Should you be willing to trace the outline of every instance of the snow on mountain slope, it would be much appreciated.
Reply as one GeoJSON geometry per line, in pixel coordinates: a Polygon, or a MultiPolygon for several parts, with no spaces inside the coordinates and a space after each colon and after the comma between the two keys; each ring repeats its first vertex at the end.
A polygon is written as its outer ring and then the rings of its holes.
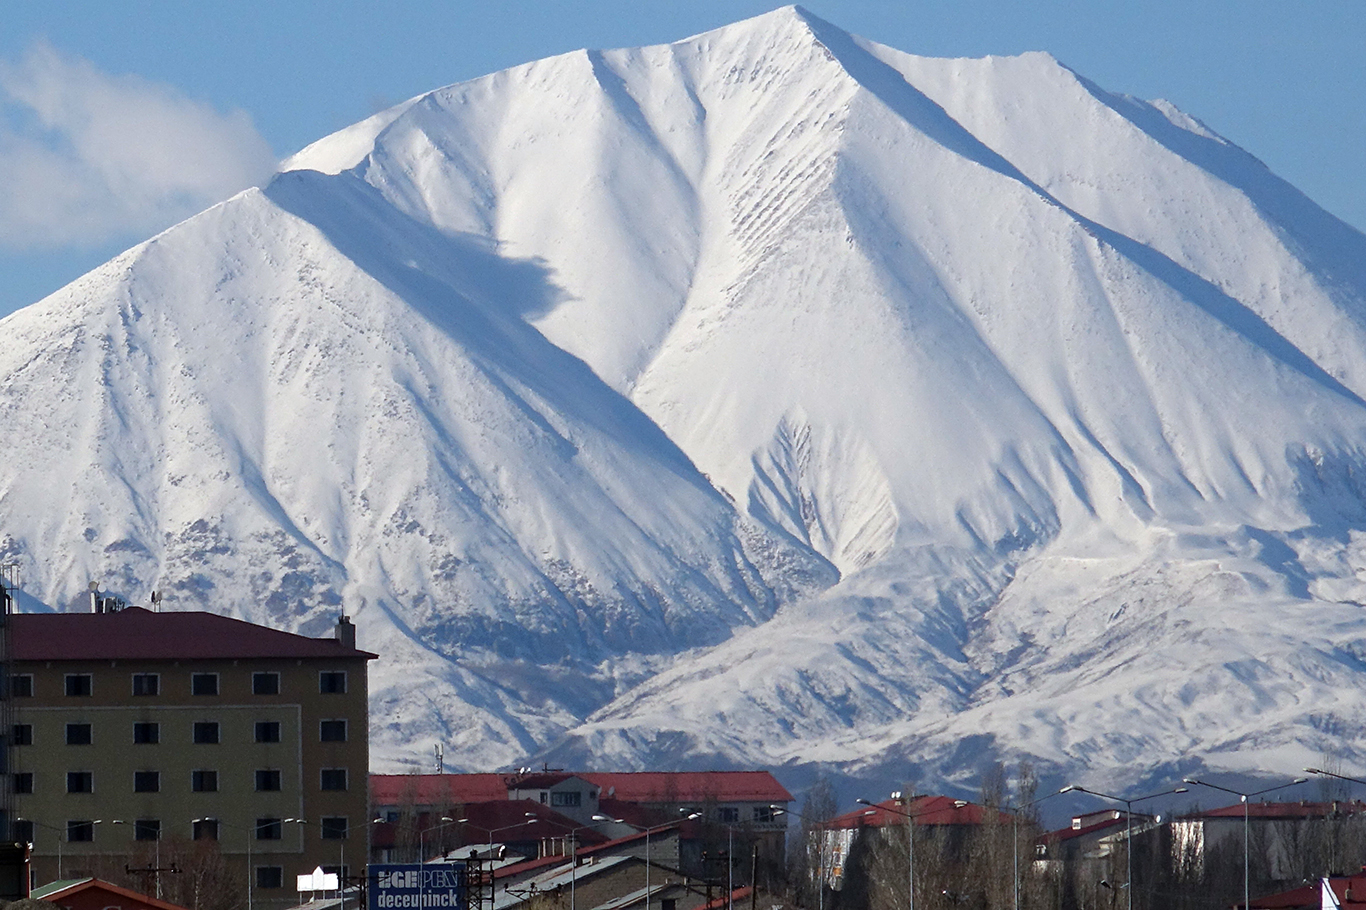
{"type": "Polygon", "coordinates": [[[0,365],[15,453],[0,479],[7,552],[24,560],[34,596],[59,606],[97,577],[309,631],[340,606],[358,614],[365,642],[386,654],[376,671],[377,757],[401,765],[440,739],[458,766],[520,763],[527,754],[629,766],[842,763],[870,776],[964,779],[987,757],[1030,754],[1059,769],[1135,777],[1164,762],[1256,769],[1322,750],[1366,762],[1353,688],[1362,683],[1366,440],[1366,241],[1181,112],[1106,93],[1044,55],[970,61],[920,59],[854,37],[793,7],[667,46],[562,55],[426,94],[302,150],[275,181],[186,222],[10,319],[0,365]]]}

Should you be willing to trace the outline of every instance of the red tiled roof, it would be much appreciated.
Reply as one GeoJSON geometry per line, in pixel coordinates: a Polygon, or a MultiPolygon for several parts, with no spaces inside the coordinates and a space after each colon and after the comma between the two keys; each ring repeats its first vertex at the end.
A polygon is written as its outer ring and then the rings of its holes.
{"type": "Polygon", "coordinates": [[[375,807],[408,805],[425,806],[454,806],[508,799],[505,775],[492,773],[430,775],[408,774],[372,774],[369,778],[371,801],[375,807]]]}
{"type": "Polygon", "coordinates": [[[40,900],[58,903],[84,892],[91,891],[107,895],[101,901],[109,902],[111,898],[119,898],[121,903],[152,908],[156,910],[185,910],[185,908],[97,878],[87,878],[73,883],[60,889],[44,894],[40,900]]]}
{"type": "MultiPolygon", "coordinates": [[[[708,801],[777,803],[793,801],[792,795],[767,771],[723,772],[549,772],[521,778],[520,787],[548,786],[573,776],[581,779],[600,789],[600,798],[635,803],[667,802],[700,804],[708,801]]],[[[452,805],[506,799],[509,783],[518,780],[515,775],[487,773],[469,774],[417,775],[370,775],[371,804],[383,806],[407,803],[417,805],[452,805]]]]}
{"type": "Polygon", "coordinates": [[[48,613],[16,614],[11,617],[11,659],[21,661],[130,659],[134,660],[301,658],[377,658],[376,654],[345,647],[332,638],[310,638],[207,612],[153,612],[135,606],[111,613],[48,613]]]}
{"type": "Polygon", "coordinates": [[[758,802],[769,803],[792,802],[793,796],[768,771],[709,771],[705,772],[583,772],[575,775],[600,787],[603,797],[639,803],[662,802],[684,803],[725,802],[758,802]]]}
{"type": "Polygon", "coordinates": [[[699,910],[719,910],[723,907],[738,905],[744,906],[744,901],[748,900],[754,891],[751,886],[738,887],[729,894],[724,894],[703,905],[699,910]]]}
{"type": "MultiPolygon", "coordinates": [[[[863,807],[836,817],[825,823],[824,827],[838,829],[865,827],[903,826],[906,822],[905,812],[914,817],[914,824],[922,826],[962,825],[980,825],[990,818],[991,809],[969,802],[960,806],[958,801],[946,796],[926,796],[914,796],[909,800],[889,799],[870,807],[863,807]]],[[[995,809],[998,823],[1011,824],[1011,815],[995,809]]]]}
{"type": "MultiPolygon", "coordinates": [[[[1322,818],[1366,812],[1366,804],[1358,801],[1314,802],[1297,801],[1293,802],[1254,802],[1247,806],[1249,818],[1288,819],[1322,818]]],[[[1193,819],[1234,817],[1241,819],[1244,813],[1244,805],[1240,802],[1228,806],[1196,813],[1182,818],[1193,819]]]]}
{"type": "MultiPolygon", "coordinates": [[[[1251,899],[1250,906],[1254,910],[1298,910],[1302,908],[1317,910],[1321,905],[1321,886],[1318,881],[1295,889],[1264,897],[1251,899]]],[[[1349,877],[1330,878],[1329,883],[1343,910],[1363,910],[1366,906],[1366,875],[1356,875],[1349,877]],[[1350,887],[1352,897],[1348,900],[1347,893],[1350,887]]]]}
{"type": "MultiPolygon", "coordinates": [[[[1123,826],[1127,823],[1123,817],[1112,817],[1089,825],[1078,828],[1069,827],[1046,833],[1039,837],[1040,841],[1051,843],[1062,842],[1117,826],[1123,826]]],[[[1136,813],[1134,818],[1140,818],[1136,813]]]]}

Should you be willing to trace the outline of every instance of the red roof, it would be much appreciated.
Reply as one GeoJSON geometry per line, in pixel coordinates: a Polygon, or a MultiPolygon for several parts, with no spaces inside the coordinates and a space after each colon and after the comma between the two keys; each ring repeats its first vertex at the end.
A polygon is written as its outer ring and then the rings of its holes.
{"type": "Polygon", "coordinates": [[[57,903],[68,901],[77,895],[87,892],[106,895],[89,901],[77,902],[85,905],[92,902],[96,905],[130,903],[134,907],[145,907],[154,910],[186,910],[182,907],[114,884],[97,878],[86,878],[52,891],[36,890],[43,896],[39,900],[57,903]]]}
{"type": "Polygon", "coordinates": [[[739,802],[779,803],[793,801],[792,795],[768,771],[707,771],[703,772],[586,772],[575,775],[600,787],[603,797],[638,803],[663,802],[672,803],[739,802]]]}
{"type": "MultiPolygon", "coordinates": [[[[1247,808],[1249,818],[1284,819],[1324,818],[1366,812],[1366,804],[1359,801],[1343,801],[1321,802],[1296,801],[1292,802],[1262,802],[1249,804],[1247,808]]],[[[1244,805],[1240,802],[1228,806],[1196,813],[1183,817],[1191,819],[1216,818],[1242,818],[1244,814],[1244,805]]]]}
{"type": "MultiPolygon", "coordinates": [[[[1043,842],[1052,843],[1061,842],[1084,836],[1113,827],[1126,825],[1126,820],[1122,817],[1111,817],[1092,824],[1080,827],[1068,827],[1043,834],[1038,839],[1043,842]]],[[[1139,817],[1136,813],[1135,818],[1139,817]]]]}
{"type": "Polygon", "coordinates": [[[300,658],[353,658],[376,659],[376,654],[345,647],[333,638],[310,638],[207,612],[152,612],[139,607],[129,607],[113,613],[46,613],[16,614],[11,617],[11,658],[20,661],[132,659],[136,660],[300,658]]]}
{"type": "MultiPolygon", "coordinates": [[[[1315,882],[1289,891],[1250,900],[1250,907],[1254,910],[1298,910],[1302,908],[1317,910],[1321,907],[1321,883],[1315,882]]],[[[1366,906],[1366,873],[1353,876],[1330,878],[1329,883],[1343,910],[1364,910],[1366,906]]]]}
{"type": "MultiPolygon", "coordinates": [[[[823,825],[827,828],[844,829],[862,827],[902,826],[906,824],[906,813],[914,817],[914,824],[924,826],[961,825],[982,825],[990,816],[986,807],[943,796],[912,796],[909,801],[902,799],[890,799],[869,807],[863,807],[832,819],[823,825]]],[[[1011,824],[1012,817],[1007,813],[995,809],[998,823],[1011,824]]]]}
{"type": "Polygon", "coordinates": [[[768,771],[720,771],[716,772],[585,772],[579,773],[543,772],[527,777],[490,773],[427,775],[370,775],[371,803],[376,806],[389,806],[407,803],[415,805],[456,805],[506,799],[510,782],[520,782],[521,787],[550,786],[570,777],[579,778],[600,789],[600,799],[639,803],[703,803],[709,801],[778,803],[792,801],[792,796],[768,771]]]}
{"type": "Polygon", "coordinates": [[[371,801],[374,806],[398,806],[408,804],[420,806],[455,806],[509,799],[504,775],[491,773],[426,775],[414,774],[372,774],[369,778],[371,801]]]}

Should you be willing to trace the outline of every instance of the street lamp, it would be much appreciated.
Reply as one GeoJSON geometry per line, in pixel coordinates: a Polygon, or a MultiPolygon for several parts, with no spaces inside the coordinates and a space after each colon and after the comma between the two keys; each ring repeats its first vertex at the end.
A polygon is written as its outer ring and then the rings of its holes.
{"type": "Polygon", "coordinates": [[[1058,790],[1018,806],[1003,809],[1012,815],[1013,823],[1013,874],[1014,906],[1015,910],[1020,910],[1020,885],[1018,839],[1019,812],[1061,794],[1067,790],[1058,790]]]}
{"type": "MultiPolygon", "coordinates": [[[[677,825],[679,821],[673,821],[650,827],[644,827],[623,821],[623,823],[645,834],[646,842],[646,854],[645,858],[646,868],[646,879],[645,910],[649,910],[650,906],[651,880],[651,854],[650,837],[652,832],[677,825]]],[[[693,812],[683,820],[694,820],[701,817],[701,813],[693,812]]]]}
{"type": "MultiPolygon", "coordinates": [[[[818,855],[817,873],[816,880],[817,884],[818,910],[823,910],[824,873],[825,869],[824,863],[826,854],[825,845],[825,839],[822,835],[818,855]]],[[[815,821],[800,812],[796,812],[772,803],[769,808],[775,816],[780,815],[790,815],[815,825],[825,825],[828,820],[815,821]]],[[[867,816],[876,814],[875,809],[869,809],[860,815],[867,816]]]]}
{"type": "Polygon", "coordinates": [[[345,827],[339,834],[338,890],[339,900],[338,910],[345,910],[345,858],[344,854],[347,834],[353,829],[383,822],[383,818],[378,817],[362,822],[355,822],[345,827]]]}
{"type": "Polygon", "coordinates": [[[1244,793],[1215,784],[1192,778],[1183,778],[1184,783],[1201,786],[1239,796],[1244,808],[1244,898],[1243,906],[1244,910],[1250,906],[1249,843],[1249,807],[1250,797],[1256,796],[1283,789],[1306,782],[1307,778],[1295,778],[1290,782],[1249,793],[1244,793]]]}
{"type": "Polygon", "coordinates": [[[1126,809],[1126,887],[1128,891],[1127,902],[1128,910],[1132,910],[1133,903],[1132,896],[1132,804],[1166,795],[1188,792],[1188,787],[1179,787],[1135,798],[1126,798],[1103,793],[1075,785],[1069,785],[1060,789],[1059,793],[1076,792],[1085,793],[1112,801],[1125,803],[1126,809]]]}
{"type": "MultiPolygon", "coordinates": [[[[887,811],[906,818],[908,849],[908,910],[914,910],[913,839],[913,823],[916,818],[942,810],[936,809],[914,814],[902,811],[885,805],[875,804],[865,799],[859,798],[856,802],[873,808],[874,811],[878,810],[887,811]]],[[[955,800],[953,804],[955,809],[960,809],[969,804],[963,800],[955,800]]],[[[900,799],[900,791],[892,793],[892,799],[900,799]]],[[[910,804],[909,796],[906,801],[910,804]]]]}
{"type": "MultiPolygon", "coordinates": [[[[63,858],[62,845],[64,836],[67,834],[67,829],[31,819],[16,818],[16,821],[27,821],[31,824],[56,832],[58,867],[57,878],[61,880],[63,872],[63,858]]],[[[91,825],[97,825],[103,823],[104,819],[95,819],[90,822],[91,825]]]]}
{"type": "MultiPolygon", "coordinates": [[[[467,826],[484,832],[488,839],[487,843],[491,847],[493,843],[493,834],[531,824],[539,818],[535,812],[526,812],[524,820],[510,825],[491,829],[487,829],[471,823],[468,817],[455,819],[454,823],[463,824],[467,826]]],[[[443,816],[443,821],[450,824],[452,820],[443,816]]],[[[445,827],[444,824],[435,827],[445,827]]]]}
{"type": "MultiPolygon", "coordinates": [[[[225,822],[218,818],[209,816],[193,819],[191,823],[212,821],[219,825],[244,831],[246,847],[247,893],[247,910],[252,910],[254,879],[251,856],[251,847],[253,838],[259,834],[261,830],[271,827],[277,822],[271,821],[261,822],[251,825],[241,825],[225,822]]],[[[305,819],[295,818],[280,819],[279,824],[306,824],[305,819]]]]}
{"type": "MultiPolygon", "coordinates": [[[[608,823],[624,824],[623,819],[617,819],[601,814],[595,814],[590,817],[595,820],[596,824],[580,825],[569,829],[567,836],[570,842],[571,875],[570,910],[575,910],[576,905],[575,890],[577,863],[577,831],[596,828],[608,823]]],[[[544,819],[547,823],[561,827],[569,827],[552,819],[544,819]]]]}

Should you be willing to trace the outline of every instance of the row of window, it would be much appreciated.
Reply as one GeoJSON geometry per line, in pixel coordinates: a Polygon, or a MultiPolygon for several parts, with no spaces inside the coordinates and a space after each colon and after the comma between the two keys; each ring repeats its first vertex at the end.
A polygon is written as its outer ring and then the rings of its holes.
{"type": "MultiPolygon", "coordinates": [[[[319,789],[325,791],[344,791],[348,789],[348,774],[346,768],[322,768],[319,773],[319,789]]],[[[66,793],[81,794],[94,792],[94,771],[71,771],[66,774],[66,793]]],[[[161,791],[161,772],[154,770],[134,771],[133,793],[155,793],[161,791]]],[[[255,791],[260,792],[277,792],[281,790],[281,771],[277,769],[256,769],[254,773],[255,791]]],[[[195,792],[218,792],[218,774],[216,770],[193,770],[191,774],[191,790],[195,792]]],[[[17,794],[34,794],[34,772],[19,772],[11,775],[13,792],[17,794]]]]}
{"type": "MultiPolygon", "coordinates": [[[[221,723],[214,721],[192,722],[191,737],[194,744],[217,744],[221,742],[221,723]]],[[[346,742],[348,736],[347,719],[324,719],[319,722],[319,742],[346,742]]],[[[161,722],[133,722],[132,727],[132,744],[157,744],[161,742],[161,722]]],[[[65,742],[69,745],[90,745],[94,744],[92,723],[77,722],[65,724],[65,742]]],[[[281,743],[281,723],[276,721],[259,721],[254,723],[254,741],[258,743],[281,743]]],[[[12,730],[12,744],[17,745],[34,745],[33,728],[31,724],[14,724],[12,730]]]]}
{"type": "MultiPolygon", "coordinates": [[[[100,821],[88,820],[68,820],[65,829],[65,841],[72,843],[92,843],[95,839],[95,830],[100,821]]],[[[266,817],[257,819],[252,829],[256,840],[269,841],[282,839],[285,819],[266,817]]],[[[320,821],[320,835],[322,839],[339,840],[347,838],[350,828],[347,817],[322,817],[320,821]]],[[[135,840],[152,841],[161,840],[162,827],[160,819],[138,819],[131,822],[135,840]]],[[[220,823],[217,819],[205,818],[192,821],[192,840],[219,840],[220,823]]],[[[13,823],[15,838],[22,842],[34,843],[35,835],[34,821],[17,818],[13,823]]],[[[110,824],[122,825],[123,821],[115,821],[110,824]]]]}
{"type": "MultiPolygon", "coordinates": [[[[215,672],[203,672],[190,675],[190,694],[196,696],[216,696],[220,694],[220,674],[215,672]]],[[[64,676],[64,694],[69,697],[88,697],[93,695],[93,673],[71,673],[64,676]]],[[[280,695],[281,689],[279,672],[252,672],[251,679],[252,694],[260,696],[280,695]]],[[[138,697],[161,695],[160,673],[133,673],[131,677],[132,695],[138,697]]],[[[319,692],[323,694],[345,694],[347,690],[347,672],[334,671],[319,671],[319,692]]],[[[34,674],[15,674],[10,677],[10,692],[13,697],[32,697],[36,695],[34,674]]]]}

